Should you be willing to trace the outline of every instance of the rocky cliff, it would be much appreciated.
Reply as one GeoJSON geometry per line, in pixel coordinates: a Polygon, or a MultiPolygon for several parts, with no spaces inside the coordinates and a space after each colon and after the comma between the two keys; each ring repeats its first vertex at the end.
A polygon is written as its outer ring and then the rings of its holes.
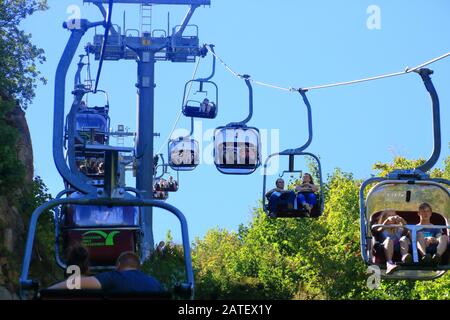
{"type": "MultiPolygon", "coordinates": [[[[24,216],[17,207],[17,201],[22,195],[24,191],[20,186],[11,196],[0,195],[0,299],[17,299],[17,285],[19,274],[21,260],[24,250],[24,245],[26,238],[26,232],[24,216]]],[[[18,138],[16,146],[16,155],[18,160],[24,165],[25,171],[25,176],[23,186],[32,183],[34,171],[33,164],[33,153],[30,134],[24,112],[18,106],[6,115],[6,124],[18,130],[18,138]]]]}

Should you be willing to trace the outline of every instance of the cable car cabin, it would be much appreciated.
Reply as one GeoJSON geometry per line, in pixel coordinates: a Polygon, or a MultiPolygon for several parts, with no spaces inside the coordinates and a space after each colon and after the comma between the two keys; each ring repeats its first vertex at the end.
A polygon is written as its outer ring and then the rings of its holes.
{"type": "Polygon", "coordinates": [[[105,155],[103,151],[85,151],[82,145],[86,143],[95,144],[100,144],[104,145],[108,144],[109,138],[109,126],[108,107],[98,107],[88,108],[84,108],[80,108],[75,117],[75,127],[77,134],[75,138],[75,159],[77,166],[81,172],[90,178],[99,181],[103,179],[104,175],[104,161],[105,155]]]}
{"type": "MultiPolygon", "coordinates": [[[[410,181],[403,180],[391,181],[387,180],[377,184],[368,192],[365,205],[361,210],[361,249],[366,263],[370,265],[377,265],[382,271],[382,276],[387,278],[398,279],[430,280],[441,276],[450,268],[449,245],[443,254],[438,265],[421,261],[422,256],[417,247],[417,243],[412,242],[409,252],[414,258],[411,264],[402,263],[400,250],[394,249],[393,263],[400,265],[399,269],[389,275],[385,275],[386,259],[381,236],[380,219],[383,212],[389,210],[394,210],[396,214],[406,220],[406,227],[416,228],[420,220],[418,213],[419,206],[423,203],[427,203],[433,208],[429,228],[440,229],[445,238],[449,235],[450,193],[448,188],[439,183],[431,181],[410,181]]],[[[412,240],[412,230],[408,238],[412,240]]],[[[362,186],[361,192],[365,191],[362,186]]]]}
{"type": "Polygon", "coordinates": [[[195,169],[199,162],[199,145],[197,141],[192,139],[179,138],[181,139],[171,140],[168,145],[169,159],[169,166],[173,169],[179,171],[189,171],[195,169]]]}
{"type": "Polygon", "coordinates": [[[174,192],[178,191],[178,181],[174,180],[172,176],[170,176],[168,180],[166,180],[162,178],[157,179],[155,182],[154,186],[154,190],[157,192],[174,192]]]}
{"type": "Polygon", "coordinates": [[[118,257],[121,253],[126,251],[139,252],[139,248],[141,232],[140,224],[139,207],[114,207],[83,205],[67,205],[62,207],[61,228],[60,232],[62,237],[63,253],[71,246],[80,244],[88,248],[90,255],[90,262],[92,267],[113,267],[118,257]]]}
{"type": "Polygon", "coordinates": [[[214,133],[214,162],[218,170],[225,174],[251,174],[260,166],[261,162],[260,134],[257,128],[242,126],[227,126],[217,128],[214,133]]]}

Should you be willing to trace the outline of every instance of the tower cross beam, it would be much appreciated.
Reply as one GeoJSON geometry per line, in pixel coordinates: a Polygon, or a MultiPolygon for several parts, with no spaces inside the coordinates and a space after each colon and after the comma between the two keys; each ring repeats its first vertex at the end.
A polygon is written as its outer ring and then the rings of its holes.
{"type": "MultiPolygon", "coordinates": [[[[211,0],[114,0],[114,4],[122,3],[123,4],[140,4],[171,5],[209,5],[211,4],[211,0]]],[[[84,3],[107,3],[110,1],[106,0],[83,0],[84,3]]]]}

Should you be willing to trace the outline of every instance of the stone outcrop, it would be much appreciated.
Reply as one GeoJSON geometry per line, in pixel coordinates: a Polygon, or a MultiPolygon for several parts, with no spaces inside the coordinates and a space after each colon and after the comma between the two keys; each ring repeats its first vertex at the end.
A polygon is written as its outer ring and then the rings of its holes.
{"type": "MultiPolygon", "coordinates": [[[[17,293],[17,288],[20,264],[18,264],[23,254],[26,237],[25,223],[22,215],[14,205],[12,200],[5,196],[0,195],[0,300],[8,299],[18,299],[17,293]]],[[[19,133],[16,150],[18,160],[24,164],[25,168],[25,179],[24,183],[31,183],[34,175],[33,158],[33,153],[30,134],[24,111],[18,105],[7,115],[6,120],[9,125],[17,129],[19,133]]],[[[18,195],[22,194],[22,190],[18,189],[15,194],[18,195]]]]}

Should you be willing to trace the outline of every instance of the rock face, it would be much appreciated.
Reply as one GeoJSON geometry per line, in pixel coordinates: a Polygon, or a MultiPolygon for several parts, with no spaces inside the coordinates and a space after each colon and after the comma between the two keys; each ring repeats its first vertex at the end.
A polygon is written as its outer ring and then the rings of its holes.
{"type": "Polygon", "coordinates": [[[26,175],[25,176],[26,182],[32,182],[34,174],[33,157],[33,153],[31,137],[28,125],[26,120],[24,111],[17,105],[8,115],[6,120],[8,124],[17,129],[19,133],[17,144],[17,156],[20,161],[24,164],[25,168],[26,175]]]}
{"type": "MultiPolygon", "coordinates": [[[[9,299],[18,299],[16,294],[19,271],[17,261],[20,261],[24,251],[24,244],[26,240],[26,232],[23,217],[9,198],[0,195],[0,300],[9,299]]],[[[18,160],[24,164],[25,168],[25,183],[32,182],[34,173],[33,160],[33,153],[30,134],[25,115],[21,108],[17,106],[7,115],[6,120],[9,125],[17,129],[19,133],[16,150],[18,160]]],[[[23,190],[17,190],[17,194],[21,194],[23,190]]]]}

